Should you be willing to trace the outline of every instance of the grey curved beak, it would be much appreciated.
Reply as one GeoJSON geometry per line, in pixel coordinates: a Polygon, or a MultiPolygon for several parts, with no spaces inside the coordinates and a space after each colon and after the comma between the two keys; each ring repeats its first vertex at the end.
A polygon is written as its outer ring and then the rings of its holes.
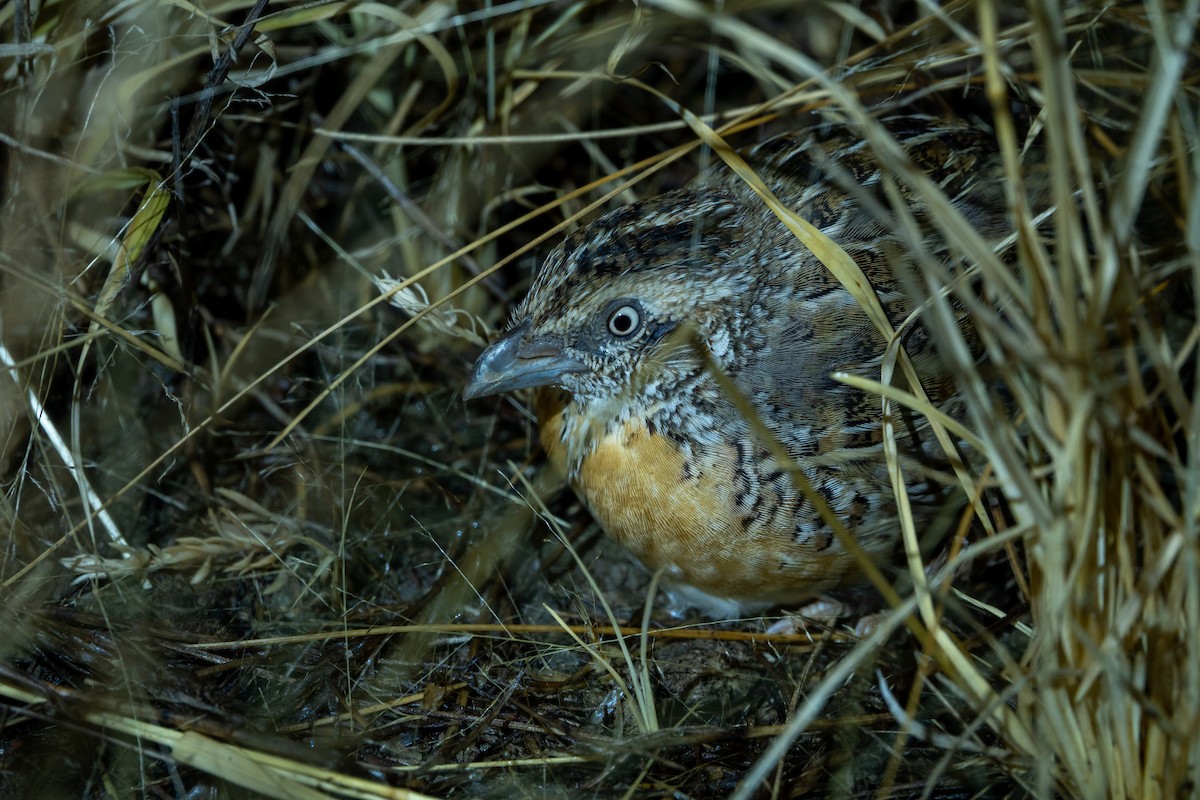
{"type": "Polygon", "coordinates": [[[511,330],[484,350],[477,361],[470,380],[463,391],[464,401],[519,389],[558,385],[563,374],[582,371],[586,368],[581,362],[564,354],[558,344],[528,337],[529,323],[524,322],[511,330]]]}

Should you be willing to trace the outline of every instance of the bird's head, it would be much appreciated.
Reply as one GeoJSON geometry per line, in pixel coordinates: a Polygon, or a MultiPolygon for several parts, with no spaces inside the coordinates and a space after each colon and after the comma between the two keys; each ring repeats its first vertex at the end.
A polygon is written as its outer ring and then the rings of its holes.
{"type": "Polygon", "coordinates": [[[555,386],[572,393],[580,401],[607,401],[654,384],[661,393],[703,366],[692,345],[671,334],[687,327],[695,332],[718,363],[731,346],[730,311],[748,293],[751,278],[744,266],[744,254],[752,244],[744,241],[736,219],[742,212],[734,198],[721,190],[700,188],[674,192],[613,211],[570,236],[549,255],[504,336],[486,349],[479,359],[463,397],[469,399],[525,388],[555,386]]]}

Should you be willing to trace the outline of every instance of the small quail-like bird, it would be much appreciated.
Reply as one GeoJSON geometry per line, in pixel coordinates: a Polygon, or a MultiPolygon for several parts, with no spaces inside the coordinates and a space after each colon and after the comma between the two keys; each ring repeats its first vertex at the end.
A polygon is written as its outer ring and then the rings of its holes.
{"type": "MultiPolygon", "coordinates": [[[[714,375],[723,372],[753,406],[759,418],[872,559],[882,563],[895,551],[901,532],[882,448],[880,399],[831,379],[835,370],[879,378],[885,340],[852,296],[740,178],[727,174],[612,211],[571,235],[550,253],[506,333],[481,355],[463,396],[468,399],[535,386],[542,445],[598,522],[652,570],[662,569],[681,599],[718,616],[797,604],[861,580],[860,568],[714,375]]],[[[807,133],[773,138],[744,153],[746,160],[779,199],[837,243],[863,269],[893,325],[899,325],[915,307],[905,283],[920,268],[886,213],[880,169],[871,149],[846,125],[828,124],[807,133]]],[[[1001,171],[991,135],[973,126],[908,115],[884,123],[917,167],[932,177],[959,211],[988,238],[998,239],[1006,229],[1001,171]]],[[[954,404],[954,379],[920,321],[906,326],[904,344],[931,399],[945,406],[954,404]]],[[[913,415],[900,425],[902,451],[915,460],[940,454],[924,419],[913,415]]],[[[909,193],[910,211],[930,237],[926,251],[949,266],[953,263],[920,197],[909,193]]],[[[933,482],[914,480],[914,494],[932,493],[933,482]]],[[[934,513],[916,505],[918,526],[934,513]]]]}

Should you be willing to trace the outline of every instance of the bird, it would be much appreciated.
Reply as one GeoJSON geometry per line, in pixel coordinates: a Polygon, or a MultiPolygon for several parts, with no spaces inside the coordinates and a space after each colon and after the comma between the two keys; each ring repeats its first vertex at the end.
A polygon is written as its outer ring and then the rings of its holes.
{"type": "MultiPolygon", "coordinates": [[[[719,618],[799,606],[864,581],[862,564],[825,520],[793,475],[801,473],[874,564],[894,561],[902,531],[883,451],[880,397],[833,379],[836,372],[879,378],[886,339],[848,291],[738,176],[725,169],[677,189],[612,210],[566,236],[547,256],[502,336],[480,354],[463,392],[465,400],[532,388],[542,447],[594,518],[650,570],[661,572],[675,602],[719,618]],[[754,409],[745,414],[737,394],[754,409]]],[[[893,326],[901,326],[919,304],[920,261],[886,206],[883,169],[865,137],[849,122],[827,121],[773,137],[743,152],[744,159],[779,200],[830,238],[863,270],[893,326]]],[[[933,179],[958,211],[985,236],[996,241],[1008,231],[1003,176],[994,136],[979,124],[914,114],[880,120],[916,168],[933,179]]],[[[903,343],[932,402],[955,414],[955,376],[920,317],[905,324],[903,343]]],[[[900,183],[901,193],[925,240],[924,253],[952,271],[962,264],[937,234],[933,213],[921,196],[900,183]]],[[[902,455],[913,463],[945,461],[924,417],[909,413],[897,428],[902,455]]],[[[945,496],[927,470],[912,471],[913,513],[918,525],[928,524],[945,496]]],[[[966,314],[956,318],[971,337],[966,314]]]]}

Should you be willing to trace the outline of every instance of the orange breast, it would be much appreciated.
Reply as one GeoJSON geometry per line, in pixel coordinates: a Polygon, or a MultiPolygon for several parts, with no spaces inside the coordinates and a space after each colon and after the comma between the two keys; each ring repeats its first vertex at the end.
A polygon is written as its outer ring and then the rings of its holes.
{"type": "Polygon", "coordinates": [[[607,532],[628,547],[651,570],[662,569],[669,579],[695,588],[715,600],[732,601],[747,609],[799,602],[844,581],[848,563],[833,552],[817,553],[809,543],[795,541],[791,517],[774,529],[748,524],[738,512],[732,479],[737,449],[732,445],[690,453],[691,463],[685,466],[685,451],[672,439],[650,431],[643,421],[634,418],[602,433],[584,427],[578,435],[564,434],[564,409],[567,396],[544,399],[538,406],[542,442],[552,462],[570,476],[575,490],[607,532]]]}

